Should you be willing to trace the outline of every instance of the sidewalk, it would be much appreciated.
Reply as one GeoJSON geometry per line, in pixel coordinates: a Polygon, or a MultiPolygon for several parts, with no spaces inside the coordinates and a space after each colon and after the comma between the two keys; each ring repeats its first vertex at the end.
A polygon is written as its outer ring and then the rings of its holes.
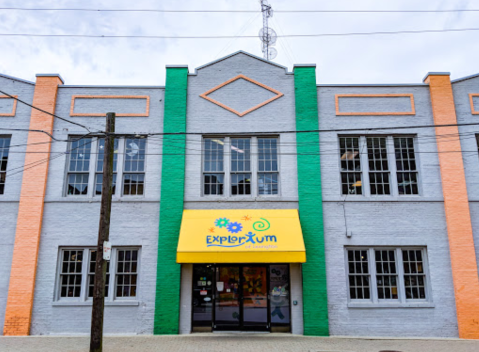
{"type": "MultiPolygon", "coordinates": [[[[145,352],[155,351],[168,352],[234,352],[239,351],[256,352],[373,352],[386,351],[415,352],[429,351],[438,352],[479,352],[479,341],[452,339],[392,339],[370,338],[312,337],[298,336],[286,334],[223,334],[198,334],[175,336],[109,336],[104,338],[104,352],[138,351],[145,352]]],[[[69,352],[87,352],[89,347],[89,337],[31,336],[33,337],[0,337],[0,351],[5,352],[50,352],[54,351],[69,352]]]]}

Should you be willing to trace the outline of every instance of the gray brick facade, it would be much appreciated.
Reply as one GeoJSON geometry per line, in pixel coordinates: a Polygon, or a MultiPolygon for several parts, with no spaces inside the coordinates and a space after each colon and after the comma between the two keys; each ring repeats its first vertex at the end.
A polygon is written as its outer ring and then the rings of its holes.
{"type": "MultiPolygon", "coordinates": [[[[454,337],[459,337],[447,228],[435,130],[421,126],[434,125],[429,88],[426,84],[400,85],[317,85],[319,130],[355,129],[363,130],[320,133],[320,155],[330,335],[339,336],[454,337]],[[348,300],[348,281],[345,254],[346,247],[417,247],[427,249],[428,291],[430,299],[421,306],[408,303],[389,306],[374,304],[358,307],[348,300]],[[339,136],[413,136],[419,173],[419,195],[375,195],[341,195],[339,136]],[[339,94],[365,94],[372,95],[413,94],[415,107],[415,115],[365,115],[337,116],[335,98],[339,94]],[[398,126],[411,126],[404,129],[387,129],[398,126]],[[371,127],[384,129],[378,131],[367,131],[371,127]]],[[[187,133],[186,149],[184,209],[298,209],[298,179],[296,147],[295,118],[294,74],[282,66],[264,61],[244,52],[239,52],[193,70],[188,74],[187,107],[187,133]],[[274,132],[279,141],[279,194],[266,196],[203,195],[202,179],[202,136],[229,137],[239,133],[252,134],[274,132]],[[203,93],[241,74],[281,92],[284,96],[241,117],[201,97],[203,93]]],[[[96,246],[101,197],[93,195],[93,180],[90,180],[88,195],[66,196],[67,142],[52,142],[50,160],[37,268],[31,330],[31,335],[89,334],[92,304],[87,300],[57,300],[59,253],[63,247],[84,248],[96,246]]],[[[105,334],[152,334],[154,321],[162,155],[162,135],[148,136],[146,151],[145,192],[143,196],[113,196],[110,241],[114,247],[140,247],[138,297],[134,300],[106,303],[105,334]]],[[[0,118],[0,136],[11,135],[11,147],[5,192],[0,198],[0,324],[4,321],[22,178],[25,154],[28,132],[1,129],[29,129],[31,108],[18,102],[16,116],[0,118]]],[[[105,128],[105,117],[70,116],[72,96],[149,96],[149,117],[127,116],[116,118],[116,133],[138,135],[163,132],[164,87],[63,86],[59,87],[55,113],[96,130],[105,128]]],[[[478,125],[459,126],[476,253],[479,259],[479,161],[476,137],[479,133],[478,125]]],[[[275,95],[247,81],[239,80],[226,89],[214,92],[210,97],[242,112],[275,95]]],[[[410,98],[396,97],[349,98],[340,103],[339,112],[394,112],[411,110],[410,98]]],[[[469,93],[479,93],[479,76],[452,81],[458,123],[478,123],[478,117],[470,112],[469,93]]],[[[290,264],[292,334],[303,334],[303,293],[315,288],[303,286],[301,264],[290,264]]],[[[144,112],[145,102],[124,98],[105,101],[106,107],[100,99],[86,99],[75,105],[75,113],[104,112],[111,109],[128,114],[144,112]]],[[[183,263],[181,271],[180,316],[178,324],[180,334],[191,333],[193,265],[183,263]]],[[[0,75],[0,89],[31,104],[35,84],[0,75]]],[[[56,119],[53,136],[60,141],[86,133],[81,128],[56,119]]]]}

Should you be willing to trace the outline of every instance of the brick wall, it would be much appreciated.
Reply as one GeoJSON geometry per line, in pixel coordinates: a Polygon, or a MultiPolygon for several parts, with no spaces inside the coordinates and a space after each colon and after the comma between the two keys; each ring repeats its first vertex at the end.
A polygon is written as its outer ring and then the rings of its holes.
{"type": "Polygon", "coordinates": [[[319,112],[319,129],[326,130],[348,128],[366,129],[370,127],[384,127],[384,130],[359,133],[363,135],[384,135],[401,134],[417,136],[416,152],[419,174],[420,196],[383,196],[369,197],[358,195],[341,196],[339,135],[358,135],[359,132],[328,132],[320,134],[321,165],[328,291],[328,307],[331,336],[417,336],[457,337],[458,333],[446,221],[443,202],[441,176],[434,128],[413,128],[418,125],[434,125],[428,86],[421,84],[406,86],[349,86],[321,85],[317,88],[319,112]],[[433,307],[427,308],[399,307],[395,308],[349,308],[348,304],[346,267],[344,250],[345,246],[427,246],[431,282],[433,307]],[[336,116],[334,97],[338,94],[390,94],[414,94],[416,114],[404,116],[336,116]],[[412,126],[411,128],[399,130],[387,130],[389,126],[412,126]],[[346,227],[352,234],[351,238],[346,237],[346,227]]]}
{"type": "MultiPolygon", "coordinates": [[[[59,156],[50,162],[44,208],[42,232],[38,260],[31,328],[31,335],[60,334],[90,334],[91,301],[58,302],[55,296],[59,248],[63,246],[84,247],[95,247],[97,242],[101,197],[92,194],[79,196],[64,196],[68,155],[63,154],[67,149],[67,143],[56,142],[52,144],[52,154],[59,156]]],[[[152,334],[155,304],[155,297],[161,175],[161,137],[152,137],[147,139],[146,147],[145,194],[141,196],[118,196],[122,190],[118,189],[117,196],[113,196],[111,219],[110,240],[113,246],[136,246],[141,247],[139,274],[138,296],[134,304],[125,306],[120,303],[107,302],[105,306],[104,331],[107,334],[152,334]]],[[[161,132],[163,124],[163,111],[164,87],[94,87],[60,86],[57,99],[56,112],[59,116],[69,116],[72,95],[150,95],[150,112],[148,117],[116,117],[116,133],[132,133],[161,132]]],[[[67,139],[69,135],[83,135],[86,131],[79,127],[57,119],[54,123],[54,136],[59,139],[67,139]]],[[[106,116],[69,117],[72,120],[91,127],[93,131],[105,128],[106,116]]],[[[125,99],[120,102],[127,105],[129,100],[125,99]]],[[[94,161],[96,151],[92,149],[92,156],[94,161]]],[[[91,176],[90,190],[93,186],[93,180],[91,176]]],[[[117,106],[119,110],[123,110],[121,106],[117,106]]]]}
{"type": "MultiPolygon", "coordinates": [[[[176,263],[176,251],[183,210],[185,167],[185,135],[164,135],[163,141],[162,184],[160,210],[160,222],[158,242],[158,257],[154,334],[178,334],[179,321],[180,287],[180,265],[176,263]]],[[[188,69],[184,67],[179,68],[167,68],[167,76],[165,92],[165,114],[163,131],[168,133],[186,132],[186,111],[187,77],[188,69]]]]}
{"type": "MultiPolygon", "coordinates": [[[[437,142],[439,154],[439,161],[443,186],[444,202],[448,234],[458,322],[459,334],[460,338],[479,338],[479,281],[470,213],[463,161],[461,155],[462,150],[459,137],[446,139],[438,137],[437,142]]],[[[449,74],[430,74],[426,80],[430,88],[433,115],[435,125],[457,124],[455,109],[454,98],[449,74]]],[[[451,136],[458,135],[459,131],[457,125],[448,127],[436,128],[436,135],[446,134],[451,136]]]]}
{"type": "MultiPolygon", "coordinates": [[[[47,180],[48,162],[43,159],[51,150],[50,137],[43,133],[29,132],[27,150],[30,154],[25,155],[25,165],[36,164],[35,168],[26,168],[23,173],[22,187],[17,222],[6,312],[5,316],[4,335],[28,335],[30,330],[31,315],[33,303],[38,250],[42,225],[43,205],[47,180]]],[[[62,82],[57,76],[38,76],[33,99],[33,105],[50,113],[54,113],[58,87],[62,82]]],[[[32,108],[32,113],[30,121],[30,130],[42,130],[52,134],[53,124],[53,117],[32,108]]]]}
{"type": "MultiPolygon", "coordinates": [[[[3,334],[5,311],[7,302],[11,263],[12,261],[19,202],[22,182],[22,173],[13,176],[7,175],[4,194],[0,196],[0,221],[1,225],[0,248],[0,325],[0,334],[3,334]]],[[[19,145],[14,149],[18,153],[10,153],[8,160],[8,169],[19,171],[23,168],[25,157],[26,145],[28,137],[28,132],[19,132],[1,131],[2,135],[11,136],[11,145],[19,145]]],[[[7,78],[0,76],[0,89],[25,101],[31,103],[33,99],[34,85],[21,81],[7,78]]],[[[19,128],[28,129],[31,115],[31,108],[23,104],[17,104],[16,114],[12,117],[0,117],[0,123],[3,128],[19,128]]]]}
{"type": "MultiPolygon", "coordinates": [[[[297,133],[298,186],[299,200],[299,214],[306,248],[307,262],[302,265],[303,273],[303,287],[307,288],[303,292],[304,335],[329,336],[328,311],[328,302],[326,280],[326,267],[324,241],[323,214],[322,201],[319,137],[317,132],[311,133],[297,133]]],[[[296,131],[318,130],[318,108],[315,67],[303,67],[299,66],[294,69],[295,81],[296,131]]]]}

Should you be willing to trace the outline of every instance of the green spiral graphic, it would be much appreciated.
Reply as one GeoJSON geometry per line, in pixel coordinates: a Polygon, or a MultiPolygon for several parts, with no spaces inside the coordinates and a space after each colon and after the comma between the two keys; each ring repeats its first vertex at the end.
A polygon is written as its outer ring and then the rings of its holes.
{"type": "Polygon", "coordinates": [[[259,219],[266,221],[267,225],[263,222],[262,221],[258,221],[253,223],[253,229],[257,231],[265,231],[269,229],[270,228],[270,224],[266,219],[262,218],[259,219]]]}

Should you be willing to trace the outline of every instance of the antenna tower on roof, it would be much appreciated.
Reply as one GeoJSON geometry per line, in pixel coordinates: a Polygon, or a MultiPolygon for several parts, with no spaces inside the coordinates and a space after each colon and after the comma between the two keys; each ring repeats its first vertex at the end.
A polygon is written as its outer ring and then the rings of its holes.
{"type": "Polygon", "coordinates": [[[266,60],[270,60],[274,59],[277,55],[277,50],[271,46],[274,46],[277,40],[277,34],[273,29],[268,26],[268,18],[273,17],[273,8],[269,5],[267,0],[260,0],[262,14],[263,16],[263,28],[260,29],[259,33],[259,37],[262,42],[262,48],[263,56],[266,60]]]}

